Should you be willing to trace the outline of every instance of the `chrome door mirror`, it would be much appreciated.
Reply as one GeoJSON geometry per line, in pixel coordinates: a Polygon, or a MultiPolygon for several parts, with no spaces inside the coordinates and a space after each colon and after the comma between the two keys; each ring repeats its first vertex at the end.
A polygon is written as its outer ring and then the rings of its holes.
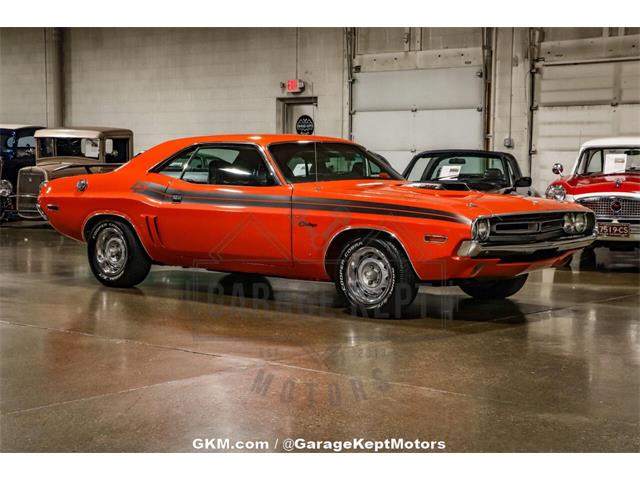
{"type": "Polygon", "coordinates": [[[554,174],[562,176],[563,170],[563,165],[559,163],[555,163],[552,168],[552,171],[554,174]]]}

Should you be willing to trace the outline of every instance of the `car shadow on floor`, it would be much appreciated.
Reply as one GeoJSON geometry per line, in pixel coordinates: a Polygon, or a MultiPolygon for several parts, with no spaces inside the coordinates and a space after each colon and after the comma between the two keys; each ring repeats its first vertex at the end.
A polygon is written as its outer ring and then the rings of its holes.
{"type": "MultiPolygon", "coordinates": [[[[333,284],[321,282],[301,282],[283,279],[270,279],[259,275],[227,274],[193,271],[164,271],[152,272],[145,284],[153,288],[146,288],[147,294],[156,291],[155,285],[163,285],[162,294],[212,304],[284,313],[304,314],[334,318],[359,319],[367,321],[406,321],[425,320],[436,321],[443,327],[450,321],[494,322],[504,324],[520,324],[527,321],[521,305],[508,299],[480,301],[463,295],[432,294],[421,290],[413,303],[404,310],[401,318],[394,319],[384,315],[363,317],[357,316],[351,311],[346,302],[336,291],[333,284]]],[[[535,306],[527,305],[525,310],[536,310],[535,306]]]]}

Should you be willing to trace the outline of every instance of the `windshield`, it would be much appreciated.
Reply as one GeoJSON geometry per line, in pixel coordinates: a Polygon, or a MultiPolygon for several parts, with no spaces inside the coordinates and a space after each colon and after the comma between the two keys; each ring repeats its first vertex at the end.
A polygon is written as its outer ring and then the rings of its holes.
{"type": "Polygon", "coordinates": [[[60,157],[64,156],[71,157],[77,157],[91,159],[98,159],[100,151],[100,143],[98,139],[80,138],[38,138],[38,148],[39,158],[60,157]]]}
{"type": "Polygon", "coordinates": [[[287,181],[293,183],[324,181],[370,179],[388,179],[403,180],[400,175],[356,145],[339,143],[309,142],[289,142],[270,145],[269,150],[287,181]]]}
{"type": "Polygon", "coordinates": [[[458,155],[454,154],[442,154],[418,158],[406,176],[409,181],[426,181],[455,180],[464,182],[476,189],[493,189],[506,187],[511,184],[509,166],[503,157],[463,154],[458,155]]]}
{"type": "Polygon", "coordinates": [[[605,148],[587,149],[582,153],[577,172],[580,175],[632,173],[636,173],[640,172],[640,148],[629,148],[621,147],[619,148],[605,148]]]}
{"type": "Polygon", "coordinates": [[[35,142],[34,133],[35,129],[28,129],[16,130],[0,129],[0,156],[8,158],[31,158],[35,156],[35,142]]]}

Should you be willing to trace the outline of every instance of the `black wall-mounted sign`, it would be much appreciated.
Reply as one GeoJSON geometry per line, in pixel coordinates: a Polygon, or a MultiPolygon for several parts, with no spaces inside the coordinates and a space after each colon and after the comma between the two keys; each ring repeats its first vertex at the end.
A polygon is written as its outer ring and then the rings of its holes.
{"type": "Polygon", "coordinates": [[[296,133],[304,135],[309,135],[313,134],[315,125],[313,120],[310,116],[306,115],[301,115],[296,122],[296,133]]]}

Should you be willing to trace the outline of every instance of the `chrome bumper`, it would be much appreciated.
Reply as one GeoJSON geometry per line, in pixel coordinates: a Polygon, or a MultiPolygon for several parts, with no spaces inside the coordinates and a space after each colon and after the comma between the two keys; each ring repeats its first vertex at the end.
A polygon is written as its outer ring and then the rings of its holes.
{"type": "Polygon", "coordinates": [[[544,250],[556,250],[560,252],[585,248],[593,243],[596,239],[596,235],[587,235],[589,236],[563,240],[538,242],[527,244],[514,244],[498,245],[484,244],[474,241],[463,241],[456,254],[462,257],[476,257],[487,254],[499,256],[502,253],[515,253],[530,254],[544,250]]]}

